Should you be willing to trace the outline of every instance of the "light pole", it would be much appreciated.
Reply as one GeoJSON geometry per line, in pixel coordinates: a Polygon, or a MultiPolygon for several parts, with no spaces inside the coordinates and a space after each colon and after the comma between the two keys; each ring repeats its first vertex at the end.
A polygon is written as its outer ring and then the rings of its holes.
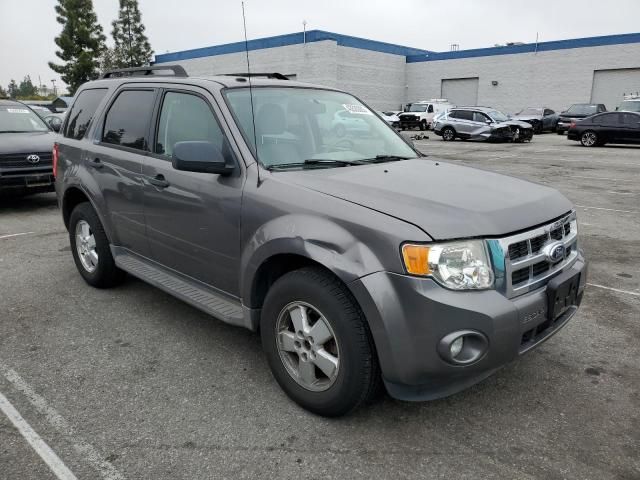
{"type": "Polygon", "coordinates": [[[57,96],[57,90],[55,84],[56,80],[55,79],[51,79],[51,81],[53,88],[53,92],[54,96],[57,96]]]}
{"type": "Polygon", "coordinates": [[[307,45],[306,44],[306,29],[307,21],[305,20],[304,19],[302,23],[303,25],[303,44],[307,45]]]}

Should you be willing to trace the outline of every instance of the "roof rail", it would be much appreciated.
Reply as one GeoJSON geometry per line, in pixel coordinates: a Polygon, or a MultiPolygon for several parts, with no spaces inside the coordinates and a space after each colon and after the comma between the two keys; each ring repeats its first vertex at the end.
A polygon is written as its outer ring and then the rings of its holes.
{"type": "Polygon", "coordinates": [[[146,66],[126,68],[108,71],[103,73],[100,78],[102,79],[123,77],[130,76],[144,76],[157,75],[153,72],[167,71],[171,71],[175,77],[188,77],[187,73],[181,65],[155,65],[153,66],[146,66]]]}
{"type": "Polygon", "coordinates": [[[273,79],[284,80],[290,80],[287,76],[276,72],[266,73],[256,73],[252,72],[250,73],[239,73],[221,74],[224,76],[247,77],[264,77],[273,79]]]}

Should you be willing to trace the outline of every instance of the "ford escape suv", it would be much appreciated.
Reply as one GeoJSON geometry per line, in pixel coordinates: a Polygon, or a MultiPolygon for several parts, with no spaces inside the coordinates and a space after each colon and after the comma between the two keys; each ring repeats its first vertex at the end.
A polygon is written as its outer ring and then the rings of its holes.
{"type": "Polygon", "coordinates": [[[342,416],[377,394],[384,385],[391,396],[405,400],[429,400],[452,394],[478,382],[555,334],[577,311],[586,283],[586,264],[578,243],[578,226],[572,204],[554,189],[509,177],[425,158],[356,97],[340,91],[286,80],[279,75],[188,77],[181,67],[161,66],[109,73],[80,87],[54,150],[57,195],[77,268],[87,284],[101,288],[115,286],[127,272],[226,322],[259,331],[274,378],[292,399],[315,414],[342,416]],[[336,133],[331,124],[338,111],[366,122],[366,131],[336,133]]]}

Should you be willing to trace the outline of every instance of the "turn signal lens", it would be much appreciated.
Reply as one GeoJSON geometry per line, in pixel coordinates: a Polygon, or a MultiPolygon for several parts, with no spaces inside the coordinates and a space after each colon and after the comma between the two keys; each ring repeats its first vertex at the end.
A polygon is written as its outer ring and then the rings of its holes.
{"type": "Polygon", "coordinates": [[[57,176],[57,169],[59,153],[59,147],[57,142],[55,142],[53,148],[52,154],[53,174],[54,178],[58,177],[57,176]]]}
{"type": "Polygon", "coordinates": [[[408,273],[415,275],[428,275],[430,271],[428,263],[429,247],[423,245],[405,244],[402,248],[403,259],[408,273]]]}

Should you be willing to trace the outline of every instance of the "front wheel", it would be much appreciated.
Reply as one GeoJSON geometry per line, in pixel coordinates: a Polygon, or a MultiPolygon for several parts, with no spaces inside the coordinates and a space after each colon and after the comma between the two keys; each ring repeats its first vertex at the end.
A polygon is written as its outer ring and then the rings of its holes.
{"type": "Polygon", "coordinates": [[[599,141],[598,136],[595,132],[591,131],[585,131],[581,136],[581,137],[580,141],[583,146],[588,147],[593,147],[598,145],[599,141]]]}
{"type": "Polygon", "coordinates": [[[71,214],[69,224],[69,234],[72,253],[77,269],[87,283],[98,288],[106,288],[114,286],[121,282],[125,275],[123,271],[117,268],[111,253],[108,240],[98,216],[89,202],[84,202],[76,206],[71,214]]]}
{"type": "Polygon", "coordinates": [[[422,120],[419,125],[419,129],[422,131],[424,131],[428,129],[426,121],[422,120]]]}
{"type": "Polygon", "coordinates": [[[261,320],[261,331],[262,343],[272,372],[277,382],[289,397],[304,408],[316,414],[331,417],[340,416],[350,412],[375,395],[379,388],[380,374],[372,338],[365,319],[359,307],[349,291],[339,280],[320,268],[311,267],[291,272],[278,279],[269,291],[265,300],[261,320]]]}
{"type": "Polygon", "coordinates": [[[442,137],[444,141],[451,141],[455,140],[455,131],[450,127],[445,127],[442,131],[442,137]]]}

